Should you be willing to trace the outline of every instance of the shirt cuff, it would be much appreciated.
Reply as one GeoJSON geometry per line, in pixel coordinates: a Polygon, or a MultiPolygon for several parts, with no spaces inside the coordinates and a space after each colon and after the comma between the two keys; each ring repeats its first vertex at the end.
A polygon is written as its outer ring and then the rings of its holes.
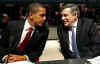
{"type": "Polygon", "coordinates": [[[30,61],[28,56],[27,55],[23,55],[27,58],[27,61],[30,61]]]}
{"type": "Polygon", "coordinates": [[[9,55],[5,55],[2,59],[2,60],[4,63],[4,59],[9,55]]]}

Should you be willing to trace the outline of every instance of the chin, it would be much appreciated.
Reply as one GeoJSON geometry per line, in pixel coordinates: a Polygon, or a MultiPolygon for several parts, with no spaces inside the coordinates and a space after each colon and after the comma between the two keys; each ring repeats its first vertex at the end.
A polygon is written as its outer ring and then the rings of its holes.
{"type": "Polygon", "coordinates": [[[40,27],[43,25],[41,24],[37,25],[40,27]]]}
{"type": "Polygon", "coordinates": [[[69,24],[64,24],[65,27],[69,26],[69,24]]]}

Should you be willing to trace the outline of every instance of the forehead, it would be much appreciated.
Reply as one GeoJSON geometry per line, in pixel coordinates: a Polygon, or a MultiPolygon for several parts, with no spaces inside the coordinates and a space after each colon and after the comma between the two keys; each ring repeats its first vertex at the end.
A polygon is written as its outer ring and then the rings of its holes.
{"type": "Polygon", "coordinates": [[[36,13],[46,13],[46,8],[44,8],[40,7],[40,9],[39,7],[36,13]]]}
{"type": "Polygon", "coordinates": [[[62,10],[61,14],[66,14],[71,13],[71,8],[66,8],[62,10]]]}

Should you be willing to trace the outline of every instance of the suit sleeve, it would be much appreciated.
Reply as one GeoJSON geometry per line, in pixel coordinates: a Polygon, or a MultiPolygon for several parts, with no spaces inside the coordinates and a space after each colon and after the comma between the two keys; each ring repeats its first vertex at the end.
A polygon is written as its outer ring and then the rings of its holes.
{"type": "Polygon", "coordinates": [[[67,32],[63,30],[63,29],[62,25],[59,25],[57,29],[58,38],[60,43],[61,49],[61,51],[64,57],[64,58],[68,59],[66,58],[73,58],[74,56],[70,50],[69,49],[69,45],[66,43],[68,43],[67,39],[69,38],[66,36],[67,32]]]}
{"type": "Polygon", "coordinates": [[[91,45],[89,46],[93,46],[91,48],[92,53],[93,51],[93,56],[100,56],[100,35],[95,23],[91,23],[90,30],[89,31],[89,35],[91,40],[89,41],[91,41],[91,45]]]}
{"type": "Polygon", "coordinates": [[[8,41],[9,38],[8,31],[4,29],[1,33],[0,31],[0,38],[1,36],[0,41],[0,62],[2,62],[2,58],[9,53],[9,39],[8,41]]]}

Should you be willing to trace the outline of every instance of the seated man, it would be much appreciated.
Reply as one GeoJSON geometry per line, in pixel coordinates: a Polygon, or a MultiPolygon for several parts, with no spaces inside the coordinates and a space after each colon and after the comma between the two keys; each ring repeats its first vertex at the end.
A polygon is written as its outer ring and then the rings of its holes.
{"type": "Polygon", "coordinates": [[[62,23],[60,23],[60,25],[58,27],[58,34],[61,46],[61,51],[65,59],[74,58],[80,59],[81,58],[91,58],[95,57],[100,56],[100,36],[98,31],[97,30],[96,25],[91,19],[85,18],[80,18],[79,15],[79,10],[77,5],[75,4],[65,4],[62,8],[61,14],[62,16],[62,23]]]}
{"type": "Polygon", "coordinates": [[[29,5],[28,16],[25,22],[21,21],[23,22],[18,22],[14,21],[9,23],[8,25],[9,35],[10,33],[9,40],[10,41],[6,42],[0,42],[3,45],[0,45],[0,60],[3,62],[12,63],[10,62],[22,61],[31,60],[29,61],[33,62],[37,61],[40,56],[41,55],[46,43],[46,41],[48,37],[48,30],[44,24],[44,22],[46,19],[46,8],[41,4],[37,3],[33,3],[29,5]],[[4,44],[6,43],[6,45],[4,44]]]}

